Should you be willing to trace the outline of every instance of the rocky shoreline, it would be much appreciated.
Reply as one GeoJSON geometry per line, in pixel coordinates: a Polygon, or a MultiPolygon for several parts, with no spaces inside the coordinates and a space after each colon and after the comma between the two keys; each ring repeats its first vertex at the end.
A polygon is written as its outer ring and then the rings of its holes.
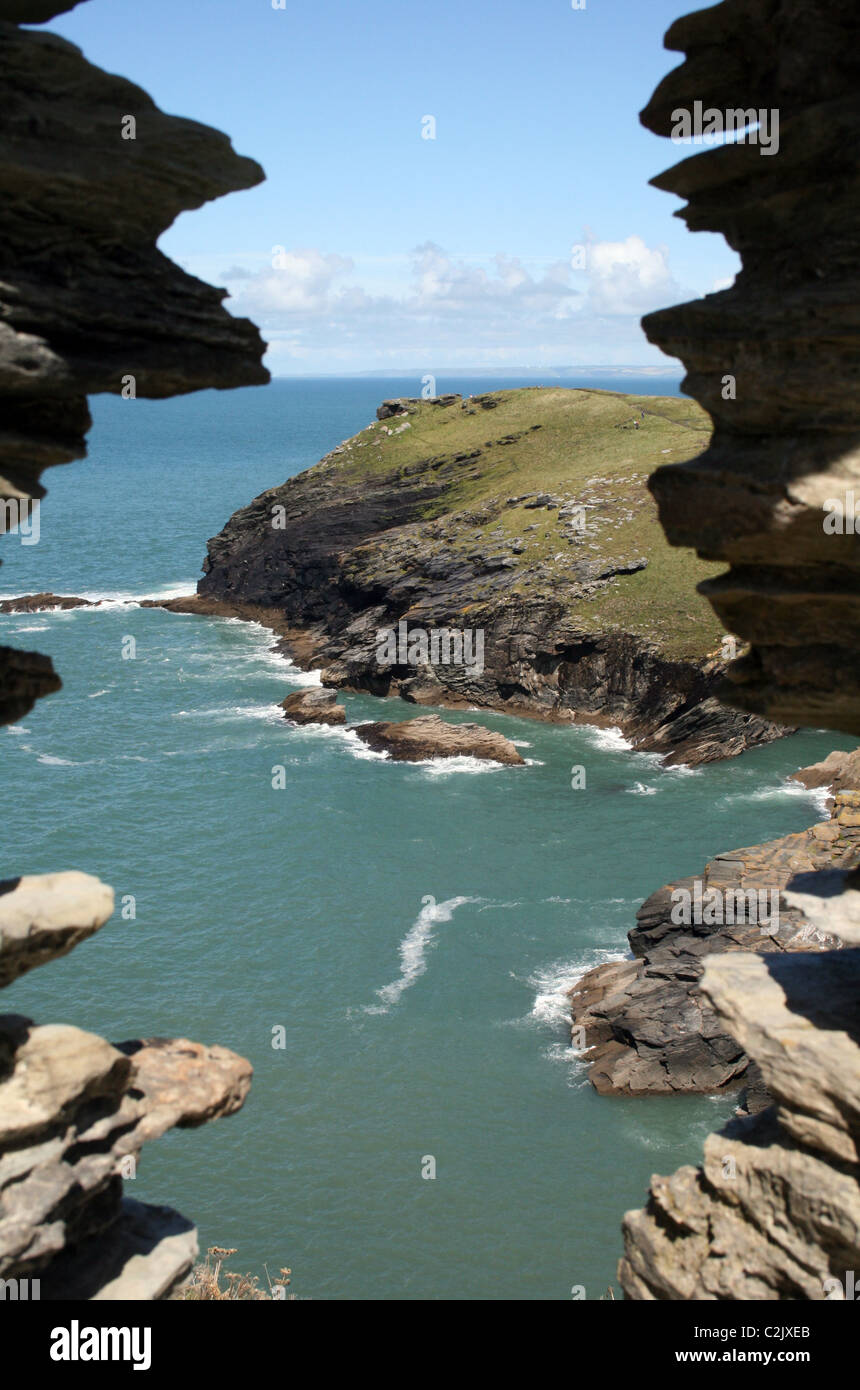
{"type": "Polygon", "coordinates": [[[321,669],[325,686],[445,708],[484,709],[555,722],[617,726],[638,750],[658,752],[668,763],[696,764],[729,757],[792,732],[757,715],[728,708],[716,698],[726,670],[720,631],[697,598],[675,599],[677,559],[669,557],[634,457],[618,457],[644,447],[648,458],[690,447],[690,429],[707,431],[706,423],[674,420],[689,403],[651,397],[651,442],[623,435],[631,400],[616,393],[530,390],[463,399],[386,402],[374,424],[313,467],[265,493],[234,515],[209,546],[197,595],[147,603],[181,613],[236,616],[263,622],[280,636],[279,648],[304,669],[321,669]],[[401,627],[410,633],[479,631],[483,650],[480,665],[419,659],[379,661],[380,633],[401,627]],[[550,454],[565,485],[552,492],[506,490],[531,478],[550,454]],[[595,453],[592,467],[568,462],[587,442],[595,453]]]}
{"type": "Polygon", "coordinates": [[[785,899],[783,890],[802,891],[806,876],[825,870],[845,873],[860,867],[860,756],[842,753],[794,776],[805,785],[830,786],[838,778],[840,790],[832,792],[830,820],[766,843],[717,855],[699,875],[663,886],[646,900],[628,937],[634,959],[602,964],[583,976],[570,993],[574,1042],[589,1065],[589,1079],[600,1094],[633,1096],[682,1093],[713,1093],[743,1083],[749,1085],[754,1110],[769,1102],[742,1046],[729,1034],[701,987],[705,956],[744,951],[765,955],[833,951],[842,943],[813,924],[798,905],[785,899]],[[683,911],[686,904],[703,906],[698,914],[683,911]],[[827,769],[831,781],[820,781],[827,769]],[[853,776],[854,788],[844,786],[853,776]]]}

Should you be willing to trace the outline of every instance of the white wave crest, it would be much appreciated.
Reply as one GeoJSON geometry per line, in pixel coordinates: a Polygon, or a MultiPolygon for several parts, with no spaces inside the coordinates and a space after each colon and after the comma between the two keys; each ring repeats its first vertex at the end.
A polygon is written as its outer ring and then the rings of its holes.
{"type": "Polygon", "coordinates": [[[432,895],[426,895],[422,900],[423,905],[420,913],[400,945],[400,976],[395,981],[375,991],[382,1004],[366,1007],[365,1012],[374,1014],[387,1013],[400,999],[404,991],[413,985],[426,971],[426,951],[434,942],[435,929],[438,924],[450,921],[457,908],[464,904],[479,901],[470,897],[458,896],[438,903],[432,895]]]}
{"type": "Polygon", "coordinates": [[[547,966],[529,978],[528,984],[536,990],[534,1001],[526,1020],[543,1027],[569,1028],[571,1020],[570,992],[586,973],[600,964],[628,959],[626,952],[601,948],[592,948],[583,955],[547,966]]]}
{"type": "Polygon", "coordinates": [[[620,728],[616,726],[601,728],[586,724],[578,724],[574,726],[587,733],[596,747],[606,751],[628,751],[633,749],[633,743],[626,738],[620,728]]]}

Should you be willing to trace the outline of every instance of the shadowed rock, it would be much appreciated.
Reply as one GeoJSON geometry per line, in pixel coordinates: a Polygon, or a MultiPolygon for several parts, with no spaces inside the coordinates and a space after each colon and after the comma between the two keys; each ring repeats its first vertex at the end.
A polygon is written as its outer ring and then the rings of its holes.
{"type": "MultiPolygon", "coordinates": [[[[689,200],[681,215],[694,230],[722,231],[744,265],[731,290],[646,317],[647,336],[688,365],[685,387],[711,412],[716,426],[709,448],[694,461],[663,469],[650,481],[669,540],[730,564],[729,572],[700,586],[728,628],[751,642],[750,654],[727,671],[733,687],[723,698],[775,719],[860,732],[860,533],[853,514],[860,495],[860,319],[858,315],[860,178],[851,151],[860,133],[860,12],[851,0],[728,0],[673,24],[665,42],[688,56],[660,85],[642,118],[648,128],[668,136],[680,108],[767,110],[780,113],[780,152],[764,159],[755,142],[730,144],[686,160],[654,183],[689,200]]],[[[812,955],[731,951],[705,957],[697,991],[720,1027],[752,1060],[774,1104],[706,1139],[703,1165],[652,1179],[645,1208],[626,1214],[619,1278],[627,1297],[638,1299],[845,1299],[860,1262],[860,881],[855,864],[860,807],[854,754],[840,754],[798,774],[801,781],[833,790],[832,821],[809,831],[823,851],[783,889],[784,909],[801,917],[824,944],[834,937],[846,948],[812,955]]]]}
{"type": "MultiPolygon", "coordinates": [[[[163,397],[208,387],[224,388],[268,381],[261,359],[264,345],[255,326],[223,309],[224,294],[180,270],[157,249],[157,240],[181,213],[231,191],[251,187],[264,177],[259,165],[234,153],[227,137],[193,121],[164,114],[138,86],[90,65],[76,46],[53,34],[17,28],[13,21],[36,23],[73,7],[69,4],[7,3],[0,5],[0,106],[3,129],[0,182],[0,529],[16,529],[3,507],[4,498],[22,510],[46,494],[39,480],[44,468],[83,457],[90,418],[86,396],[95,391],[163,397]]],[[[38,698],[60,687],[52,671],[34,654],[16,654],[0,648],[0,718],[21,719],[38,698]]]]}
{"type": "MultiPolygon", "coordinates": [[[[139,87],[87,64],[77,47],[51,34],[20,30],[12,22],[39,22],[72,8],[73,4],[0,0],[0,107],[3,127],[0,184],[0,499],[0,526],[14,533],[44,491],[38,479],[44,468],[82,456],[89,421],[86,393],[104,391],[154,397],[266,381],[260,336],[251,323],[231,317],[222,306],[224,294],[181,272],[156,249],[157,239],[182,211],[263,178],[258,165],[235,154],[226,137],[192,121],[166,116],[139,87]]],[[[172,1126],[192,1126],[237,1111],[247,1094],[252,1068],[229,1050],[178,1040],[112,1044],[72,1026],[42,1025],[12,1013],[0,1018],[0,1279],[38,1279],[43,1299],[150,1299],[164,1297],[188,1273],[198,1248],[194,1226],[177,1213],[123,1199],[123,1178],[134,1177],[140,1146],[172,1126]]],[[[113,891],[87,874],[71,872],[8,879],[0,884],[0,987],[65,953],[102,927],[113,911],[113,891]]],[[[48,658],[3,647],[0,651],[0,724],[19,719],[60,683],[48,658]]],[[[2,603],[4,613],[84,606],[86,601],[44,593],[2,603]]]]}
{"type": "Polygon", "coordinates": [[[674,113],[702,100],[704,108],[775,109],[780,115],[778,152],[765,157],[755,141],[694,153],[652,183],[688,201],[679,214],[691,229],[722,233],[744,262],[731,289],[649,315],[642,321],[648,338],[688,368],[683,387],[711,412],[715,429],[708,449],[692,462],[668,465],[650,480],[668,540],[729,564],[728,573],[700,585],[727,629],[752,643],[751,654],[730,668],[723,699],[781,722],[860,732],[860,527],[850,522],[835,533],[824,528],[832,499],[860,501],[860,320],[858,316],[860,179],[854,162],[844,156],[860,137],[857,57],[860,21],[854,0],[729,0],[676,22],[666,35],[666,47],[685,51],[688,59],[665,78],[641,117],[648,129],[668,137],[675,126],[674,113]]]}

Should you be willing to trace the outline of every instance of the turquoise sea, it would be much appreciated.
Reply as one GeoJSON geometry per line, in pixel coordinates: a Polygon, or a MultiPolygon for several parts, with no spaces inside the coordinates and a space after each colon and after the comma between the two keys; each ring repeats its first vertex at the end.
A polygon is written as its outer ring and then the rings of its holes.
{"type": "MultiPolygon", "coordinates": [[[[836,747],[836,736],[808,731],[737,760],[697,770],[662,770],[653,757],[631,753],[616,733],[481,716],[516,740],[529,761],[525,769],[488,768],[469,761],[411,766],[374,757],[346,730],[290,728],[277,703],[308,678],[271,652],[272,636],[254,625],[140,609],[137,598],[193,590],[208,537],[255,494],[300,470],[369,422],[383,397],[420,393],[420,379],[282,380],[267,388],[157,402],[97,399],[88,461],[49,472],[38,546],[8,538],[2,547],[1,596],[45,589],[107,599],[99,610],[0,618],[0,641],[51,654],[65,685],[15,727],[3,730],[3,877],[78,867],[136,898],[136,920],[116,919],[61,962],[27,976],[4,994],[5,1011],[74,1024],[111,1038],[180,1035],[230,1046],[253,1061],[256,1081],[242,1113],[201,1130],[174,1132],[144,1150],[132,1195],[175,1206],[198,1222],[202,1244],[239,1248],[229,1265],[257,1273],[291,1266],[296,1296],[317,1299],[568,1299],[579,1285],[595,1300],[614,1282],[623,1211],[641,1204],[650,1175],[698,1159],[704,1135],[732,1112],[732,1098],[599,1099],[567,1045],[564,992],[589,965],[624,954],[638,903],[667,879],[696,872],[717,852],[802,828],[821,814],[815,797],[786,782],[787,773],[836,747]],[[571,790],[572,765],[586,765],[587,791],[571,790]],[[287,787],[273,789],[272,769],[283,766],[287,787]]],[[[346,696],[350,720],[409,715],[404,705],[346,696]]],[[[664,394],[677,386],[629,377],[569,382],[664,394]]],[[[530,382],[439,378],[437,390],[474,392],[530,382]]]]}

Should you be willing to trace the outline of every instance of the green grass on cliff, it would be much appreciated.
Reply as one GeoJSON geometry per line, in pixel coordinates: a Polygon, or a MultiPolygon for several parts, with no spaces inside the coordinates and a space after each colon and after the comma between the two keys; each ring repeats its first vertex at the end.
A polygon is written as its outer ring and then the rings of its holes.
{"type": "Polygon", "coordinates": [[[470,527],[470,541],[511,555],[511,543],[522,544],[512,585],[521,593],[556,587],[562,593],[578,554],[592,559],[645,556],[646,569],[614,579],[591,598],[571,598],[570,613],[591,630],[623,630],[657,641],[667,656],[698,658],[719,647],[722,630],[708,603],[695,592],[696,584],[723,568],[667,545],[645,480],[658,466],[692,457],[707,447],[711,421],[696,403],[687,399],[552,387],[502,391],[445,406],[421,400],[408,416],[377,422],[345,444],[325,465],[354,483],[371,474],[413,476],[431,469],[448,484],[443,495],[427,506],[427,521],[450,517],[459,532],[470,527]],[[581,551],[564,537],[557,511],[506,505],[509,498],[542,492],[588,506],[589,530],[581,551]],[[480,515],[485,507],[494,513],[488,521],[480,515]]]}

